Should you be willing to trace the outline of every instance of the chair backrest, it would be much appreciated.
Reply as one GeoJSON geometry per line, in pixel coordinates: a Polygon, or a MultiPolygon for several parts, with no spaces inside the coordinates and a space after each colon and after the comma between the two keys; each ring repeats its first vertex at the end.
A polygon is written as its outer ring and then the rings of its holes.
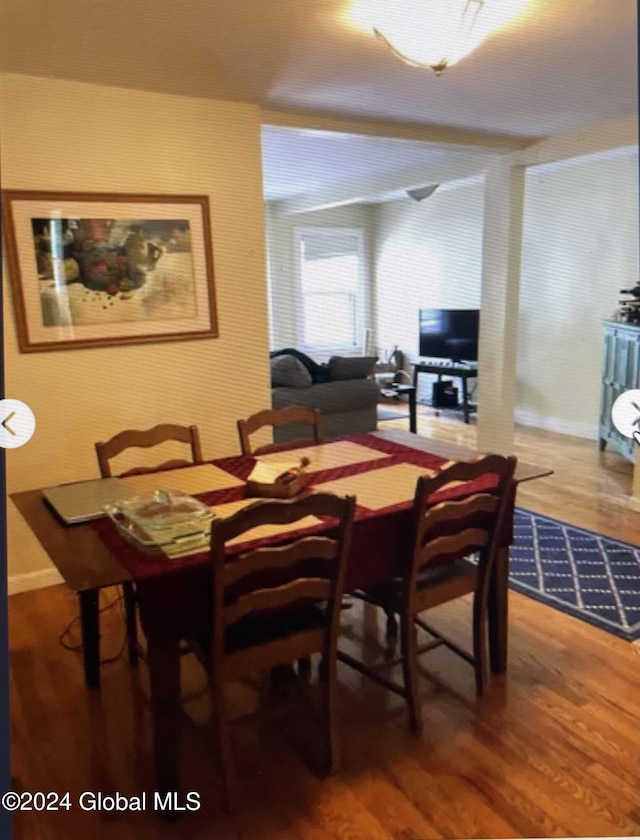
{"type": "Polygon", "coordinates": [[[314,443],[322,443],[322,429],[320,412],[316,409],[293,405],[280,409],[266,409],[252,415],[246,419],[237,421],[237,425],[242,455],[248,455],[269,449],[265,446],[253,451],[250,441],[250,436],[260,429],[266,426],[282,426],[294,423],[302,423],[311,426],[314,443]]]}
{"type": "Polygon", "coordinates": [[[499,539],[505,512],[513,485],[513,477],[517,460],[514,456],[487,455],[468,462],[456,462],[433,477],[421,476],[418,480],[414,499],[415,537],[411,573],[404,579],[412,590],[419,572],[429,565],[441,565],[480,551],[480,563],[483,568],[492,564],[499,539]],[[453,483],[470,485],[468,493],[458,485],[454,497],[438,501],[437,494],[453,483]]]}
{"type": "MultiPolygon", "coordinates": [[[[330,655],[336,651],[340,610],[355,507],[355,497],[341,497],[327,493],[315,493],[298,499],[258,501],[224,519],[213,519],[211,531],[211,554],[213,570],[213,627],[212,650],[214,662],[221,662],[224,655],[225,634],[229,628],[243,621],[268,614],[270,624],[287,619],[299,608],[320,603],[326,603],[322,645],[317,649],[330,655]],[[229,558],[226,554],[227,544],[255,528],[266,525],[289,525],[310,516],[327,518],[338,520],[328,535],[294,536],[282,544],[261,545],[229,558]]],[[[301,655],[310,655],[309,651],[296,651],[294,633],[289,640],[292,645],[281,661],[291,661],[301,655]]],[[[271,666],[262,644],[262,659],[256,666],[271,666]]],[[[286,642],[279,639],[276,654],[280,655],[286,642]]]]}
{"type": "Polygon", "coordinates": [[[172,424],[160,424],[148,430],[124,430],[105,442],[100,442],[95,445],[101,476],[108,477],[112,475],[110,461],[125,450],[133,447],[140,448],[149,448],[168,441],[176,441],[190,445],[191,459],[176,459],[151,467],[136,467],[119,474],[124,476],[150,472],[157,469],[168,468],[201,463],[203,461],[198,430],[196,426],[183,426],[172,424]]]}

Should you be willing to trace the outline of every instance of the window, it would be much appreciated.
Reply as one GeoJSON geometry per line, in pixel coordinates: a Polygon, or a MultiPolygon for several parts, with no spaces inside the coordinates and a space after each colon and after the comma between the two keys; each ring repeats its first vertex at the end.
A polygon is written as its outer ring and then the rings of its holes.
{"type": "Polygon", "coordinates": [[[309,349],[351,350],[360,346],[363,333],[364,281],[364,243],[363,232],[358,229],[326,228],[297,228],[295,232],[296,242],[296,270],[298,290],[298,335],[300,346],[309,349]]]}

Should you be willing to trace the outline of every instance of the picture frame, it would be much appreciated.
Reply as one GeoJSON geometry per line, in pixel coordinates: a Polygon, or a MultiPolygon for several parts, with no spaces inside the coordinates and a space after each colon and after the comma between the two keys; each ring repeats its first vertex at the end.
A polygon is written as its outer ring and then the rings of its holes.
{"type": "Polygon", "coordinates": [[[2,219],[10,284],[12,289],[19,349],[24,353],[143,343],[214,338],[218,337],[209,201],[207,196],[90,193],[2,190],[2,219]]]}

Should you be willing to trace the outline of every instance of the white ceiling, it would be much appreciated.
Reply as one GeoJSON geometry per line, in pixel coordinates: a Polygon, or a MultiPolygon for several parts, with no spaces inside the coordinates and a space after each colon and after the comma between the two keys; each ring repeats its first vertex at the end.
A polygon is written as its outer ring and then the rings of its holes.
{"type": "MultiPolygon", "coordinates": [[[[394,121],[410,125],[444,127],[523,137],[540,137],[637,113],[637,13],[635,0],[532,0],[521,20],[484,43],[476,52],[438,78],[430,72],[407,66],[391,55],[372,34],[355,28],[349,16],[353,0],[57,0],[2,0],[0,7],[0,70],[179,94],[253,102],[271,111],[297,111],[356,119],[394,121]]],[[[312,133],[299,134],[280,128],[264,132],[268,195],[280,197],[326,188],[346,177],[357,179],[371,173],[437,162],[441,151],[406,141],[351,140],[312,133]]]]}
{"type": "Polygon", "coordinates": [[[390,185],[401,182],[405,188],[419,186],[467,176],[482,170],[491,156],[491,152],[465,151],[443,148],[417,141],[376,137],[366,137],[328,131],[298,130],[266,126],[262,133],[263,165],[265,176],[265,197],[273,201],[304,194],[332,193],[348,183],[351,196],[362,201],[374,202],[396,197],[396,189],[383,187],[386,175],[390,185]],[[378,186],[370,193],[372,182],[378,186]],[[359,195],[358,186],[363,190],[359,195]]]}

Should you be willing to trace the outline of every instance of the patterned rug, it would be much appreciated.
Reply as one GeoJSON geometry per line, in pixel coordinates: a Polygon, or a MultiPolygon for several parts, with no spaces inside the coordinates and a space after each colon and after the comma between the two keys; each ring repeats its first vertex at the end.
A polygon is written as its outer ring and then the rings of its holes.
{"type": "Polygon", "coordinates": [[[596,626],[629,641],[640,640],[640,548],[617,540],[518,508],[515,517],[515,537],[510,556],[510,585],[517,591],[596,626]]]}

